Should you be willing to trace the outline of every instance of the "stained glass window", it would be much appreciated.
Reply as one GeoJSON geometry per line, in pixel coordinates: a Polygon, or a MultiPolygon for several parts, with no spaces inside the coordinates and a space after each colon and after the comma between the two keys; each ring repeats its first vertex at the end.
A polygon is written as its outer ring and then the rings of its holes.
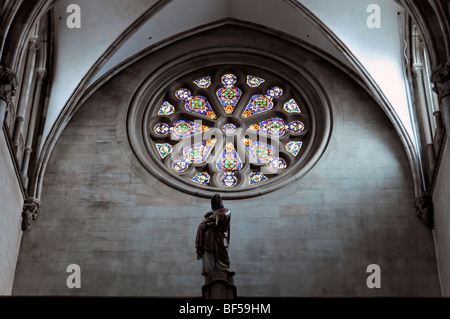
{"type": "Polygon", "coordinates": [[[225,111],[226,114],[232,114],[239,100],[242,93],[240,89],[233,86],[236,82],[236,77],[232,74],[225,74],[222,78],[222,83],[226,86],[218,90],[216,94],[225,111]]]}
{"type": "Polygon", "coordinates": [[[154,128],[154,132],[159,135],[165,135],[172,131],[173,136],[181,139],[186,137],[207,131],[210,127],[193,122],[182,120],[177,120],[172,127],[165,123],[160,123],[156,124],[154,128]]]}
{"type": "Polygon", "coordinates": [[[161,144],[157,143],[156,146],[161,157],[163,158],[170,154],[172,151],[172,145],[168,143],[165,143],[161,144]]]}
{"type": "Polygon", "coordinates": [[[288,129],[293,133],[299,133],[303,131],[304,127],[303,123],[299,121],[294,121],[289,124],[288,129]]]}
{"type": "Polygon", "coordinates": [[[158,115],[170,115],[174,113],[175,111],[175,109],[173,105],[167,102],[164,102],[160,109],[159,108],[158,115]]]}
{"type": "Polygon", "coordinates": [[[253,130],[268,134],[273,136],[277,136],[278,137],[283,135],[285,131],[285,124],[282,118],[273,118],[271,119],[265,120],[260,122],[256,124],[251,125],[249,128],[253,130]]]}
{"type": "Polygon", "coordinates": [[[170,129],[174,136],[178,138],[183,138],[200,133],[207,131],[209,128],[208,126],[202,125],[198,123],[182,120],[179,120],[174,123],[174,126],[170,129]]]}
{"type": "Polygon", "coordinates": [[[158,106],[148,126],[151,130],[158,159],[175,175],[186,180],[190,186],[234,191],[247,188],[256,188],[269,183],[281,172],[293,166],[301,156],[301,149],[308,131],[308,109],[300,110],[298,97],[291,96],[292,89],[284,88],[281,82],[271,84],[267,77],[240,73],[232,71],[177,82],[184,83],[182,88],[173,86],[171,91],[158,106]]]}
{"type": "Polygon", "coordinates": [[[170,126],[168,124],[164,123],[158,123],[154,128],[154,132],[159,135],[165,135],[169,133],[170,131],[170,126]]]}
{"type": "Polygon", "coordinates": [[[295,156],[297,156],[301,148],[302,144],[302,142],[300,141],[291,141],[285,144],[285,146],[286,150],[290,153],[295,156]]]}
{"type": "Polygon", "coordinates": [[[237,128],[236,125],[235,125],[231,123],[227,123],[222,126],[222,131],[226,134],[230,134],[235,133],[237,128]]]}
{"type": "Polygon", "coordinates": [[[198,87],[203,88],[208,88],[211,84],[211,80],[210,76],[207,76],[193,81],[198,87]]]}
{"type": "Polygon", "coordinates": [[[216,139],[212,139],[207,141],[195,144],[188,147],[184,149],[183,154],[184,152],[185,159],[187,162],[192,163],[199,164],[204,162],[210,153],[212,148],[214,145],[216,141],[216,139]]]}
{"type": "Polygon", "coordinates": [[[268,178],[260,172],[252,172],[249,176],[249,185],[261,182],[267,180],[268,178]]]}
{"type": "Polygon", "coordinates": [[[262,142],[254,141],[251,140],[247,138],[244,138],[243,140],[249,151],[249,153],[257,163],[264,163],[268,162],[272,160],[272,155],[276,152],[274,147],[271,145],[262,142]]]}
{"type": "Polygon", "coordinates": [[[289,101],[284,104],[283,109],[285,111],[289,113],[299,113],[301,112],[299,106],[297,104],[294,99],[290,99],[289,101]]]}
{"type": "Polygon", "coordinates": [[[197,174],[192,178],[192,182],[193,181],[197,183],[205,185],[209,184],[210,179],[210,175],[206,172],[201,172],[197,174]]]}
{"type": "Polygon", "coordinates": [[[266,95],[257,94],[252,97],[244,111],[242,115],[243,118],[253,116],[259,113],[265,112],[273,108],[273,103],[272,99],[280,97],[283,93],[282,89],[278,87],[273,87],[268,90],[266,95]]]}
{"type": "Polygon", "coordinates": [[[234,176],[233,172],[225,172],[225,173],[221,179],[221,182],[223,186],[227,188],[231,188],[235,187],[238,181],[236,177],[234,176]]]}
{"type": "Polygon", "coordinates": [[[270,162],[271,167],[277,170],[281,170],[285,169],[287,165],[285,161],[281,158],[274,158],[276,159],[272,159],[270,162]]]}
{"type": "Polygon", "coordinates": [[[250,75],[247,75],[247,85],[251,87],[256,87],[262,84],[265,80],[262,78],[250,75]]]}
{"type": "Polygon", "coordinates": [[[214,119],[217,117],[210,105],[205,97],[201,96],[192,96],[190,91],[184,88],[180,88],[182,89],[177,90],[175,94],[177,98],[186,101],[184,105],[185,109],[189,112],[195,113],[209,118],[214,119]]]}
{"type": "Polygon", "coordinates": [[[232,143],[229,143],[225,145],[223,152],[218,162],[217,163],[217,168],[222,171],[236,171],[241,169],[242,167],[242,162],[239,157],[232,143]]]}
{"type": "Polygon", "coordinates": [[[175,161],[172,165],[172,168],[174,171],[179,173],[184,172],[189,168],[189,163],[185,160],[177,160],[179,161],[175,161]]]}

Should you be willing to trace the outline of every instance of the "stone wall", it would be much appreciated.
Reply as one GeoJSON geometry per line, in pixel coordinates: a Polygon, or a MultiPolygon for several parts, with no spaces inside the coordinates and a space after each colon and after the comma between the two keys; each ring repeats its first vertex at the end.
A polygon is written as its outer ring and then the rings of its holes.
{"type": "Polygon", "coordinates": [[[0,134],[0,179],[1,183],[0,202],[1,211],[0,218],[0,295],[10,295],[12,291],[14,276],[21,237],[21,214],[24,200],[17,179],[12,160],[3,130],[0,134]]]}
{"type": "MultiPolygon", "coordinates": [[[[440,296],[440,289],[432,233],[415,215],[413,182],[404,149],[391,123],[371,97],[342,71],[307,51],[295,51],[304,66],[323,86],[333,108],[333,133],[327,149],[317,165],[300,180],[275,192],[252,199],[224,202],[232,211],[230,254],[239,296],[440,296]],[[381,268],[381,289],[369,289],[366,285],[368,264],[378,264],[381,268]]],[[[209,205],[209,201],[184,194],[169,187],[140,168],[130,149],[125,132],[127,107],[136,88],[148,74],[148,66],[158,59],[158,54],[173,54],[179,52],[176,46],[165,51],[152,53],[121,72],[106,83],[87,100],[68,125],[58,141],[47,166],[39,218],[30,232],[24,233],[14,284],[13,295],[200,296],[203,279],[195,253],[194,242],[197,227],[209,205]],[[70,289],[66,287],[67,266],[74,263],[81,267],[81,289],[70,289]]],[[[247,36],[249,45],[259,43],[268,50],[275,49],[277,42],[264,43],[263,39],[247,36]]],[[[210,44],[219,41],[207,33],[197,37],[210,44]]]]}
{"type": "Polygon", "coordinates": [[[440,273],[442,292],[443,296],[448,297],[450,296],[450,249],[449,245],[450,241],[450,218],[449,214],[450,210],[450,201],[449,197],[450,191],[450,171],[446,168],[450,167],[450,147],[448,137],[446,144],[443,149],[443,153],[440,164],[440,169],[438,173],[433,193],[434,215],[434,232],[438,264],[440,273]]]}

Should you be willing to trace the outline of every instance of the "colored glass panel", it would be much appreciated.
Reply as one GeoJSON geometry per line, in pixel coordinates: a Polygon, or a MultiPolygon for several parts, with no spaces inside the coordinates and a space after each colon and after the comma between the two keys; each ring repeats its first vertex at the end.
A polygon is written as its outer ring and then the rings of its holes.
{"type": "Polygon", "coordinates": [[[168,124],[164,123],[157,123],[154,128],[154,132],[159,135],[167,135],[170,130],[170,126],[168,124]]]}
{"type": "Polygon", "coordinates": [[[167,102],[164,102],[160,109],[159,110],[157,114],[160,115],[170,115],[174,113],[175,111],[175,110],[174,106],[167,102]]]}
{"type": "Polygon", "coordinates": [[[297,156],[301,148],[302,144],[302,142],[298,141],[291,141],[286,144],[285,143],[285,147],[287,151],[295,156],[297,156]]]}
{"type": "Polygon", "coordinates": [[[233,172],[225,172],[221,180],[222,185],[227,188],[232,188],[236,186],[238,181],[236,177],[233,172]]]}
{"type": "Polygon", "coordinates": [[[156,146],[161,157],[161,158],[165,158],[166,156],[172,152],[172,145],[168,143],[159,144],[159,142],[156,146]]]}
{"type": "Polygon", "coordinates": [[[242,93],[240,89],[233,86],[237,79],[233,74],[225,74],[221,80],[225,87],[218,90],[216,94],[225,111],[226,114],[232,114],[240,98],[242,93]]]}
{"type": "Polygon", "coordinates": [[[272,146],[263,142],[253,141],[247,138],[244,138],[243,141],[252,157],[259,163],[263,163],[271,161],[274,158],[272,157],[275,152],[275,148],[272,146]]]}
{"type": "Polygon", "coordinates": [[[190,91],[184,88],[182,88],[176,91],[175,96],[179,99],[187,101],[184,105],[185,109],[189,112],[201,115],[212,119],[216,119],[216,116],[214,112],[205,97],[201,96],[192,96],[190,91]]]}
{"type": "Polygon", "coordinates": [[[291,131],[293,133],[299,133],[303,131],[304,129],[304,124],[302,122],[298,121],[293,121],[288,125],[287,129],[291,131]]]}
{"type": "Polygon", "coordinates": [[[286,162],[281,158],[277,158],[272,160],[271,160],[270,164],[272,168],[276,169],[277,170],[281,170],[286,168],[287,166],[286,162]]]}
{"type": "Polygon", "coordinates": [[[259,122],[258,124],[254,124],[249,127],[249,128],[253,130],[262,132],[273,136],[278,136],[276,137],[282,136],[285,132],[285,125],[284,121],[280,118],[274,118],[259,122]]]}
{"type": "Polygon", "coordinates": [[[189,136],[207,131],[210,128],[207,126],[205,126],[195,122],[192,122],[184,120],[179,120],[174,123],[174,124],[171,130],[174,136],[178,138],[184,138],[189,136]]]}
{"type": "Polygon", "coordinates": [[[206,172],[201,172],[197,174],[191,180],[197,183],[205,185],[209,184],[210,179],[210,175],[206,172]]]}
{"type": "Polygon", "coordinates": [[[186,160],[182,159],[184,160],[179,160],[172,163],[172,168],[174,171],[179,173],[182,172],[186,171],[189,167],[189,163],[186,160]]]}
{"type": "Polygon", "coordinates": [[[222,171],[231,171],[240,170],[242,167],[242,163],[232,143],[227,143],[221,156],[218,162],[217,163],[217,168],[222,171]]]}
{"type": "Polygon", "coordinates": [[[247,75],[247,85],[251,87],[256,87],[263,83],[265,80],[261,78],[255,76],[247,75]]]}
{"type": "Polygon", "coordinates": [[[216,139],[213,139],[206,141],[192,145],[184,149],[183,153],[187,162],[198,164],[203,163],[206,159],[210,153],[216,141],[216,139]]]}
{"type": "Polygon", "coordinates": [[[211,84],[211,77],[209,76],[205,76],[207,77],[203,77],[194,81],[193,81],[198,87],[203,88],[208,88],[211,84]]]}
{"type": "Polygon", "coordinates": [[[236,125],[235,125],[231,123],[226,123],[228,124],[224,124],[222,128],[222,131],[227,134],[231,134],[235,132],[237,128],[236,125]]]}
{"type": "Polygon", "coordinates": [[[247,106],[242,115],[243,118],[249,117],[260,113],[265,112],[273,108],[273,103],[272,99],[277,98],[283,94],[282,88],[277,87],[273,87],[268,90],[266,95],[254,95],[250,100],[247,106]]]}
{"type": "Polygon", "coordinates": [[[252,172],[249,176],[249,182],[250,186],[252,184],[258,183],[264,181],[268,179],[266,176],[259,172],[252,172]]]}
{"type": "Polygon", "coordinates": [[[295,101],[296,100],[292,99],[290,100],[284,104],[283,109],[285,111],[289,113],[299,113],[301,112],[299,107],[295,101]]]}

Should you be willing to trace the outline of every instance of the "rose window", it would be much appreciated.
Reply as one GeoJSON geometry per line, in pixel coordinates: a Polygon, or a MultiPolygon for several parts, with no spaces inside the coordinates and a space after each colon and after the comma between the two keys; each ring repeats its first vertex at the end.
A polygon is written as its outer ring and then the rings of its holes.
{"type": "Polygon", "coordinates": [[[286,81],[274,74],[259,69],[249,70],[216,68],[183,76],[166,87],[165,92],[149,106],[144,121],[144,133],[147,143],[147,151],[160,168],[168,177],[184,184],[184,188],[198,188],[202,190],[233,192],[257,188],[277,181],[295,173],[301,165],[303,156],[311,140],[311,127],[313,123],[311,108],[300,93],[286,81]]]}

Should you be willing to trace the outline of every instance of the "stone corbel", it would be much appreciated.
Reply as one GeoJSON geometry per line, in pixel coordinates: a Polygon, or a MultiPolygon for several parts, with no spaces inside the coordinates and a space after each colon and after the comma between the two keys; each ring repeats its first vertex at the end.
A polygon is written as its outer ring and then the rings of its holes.
{"type": "Polygon", "coordinates": [[[428,228],[433,229],[434,227],[434,212],[432,198],[431,194],[425,192],[421,195],[416,198],[416,214],[425,224],[428,228]]]}
{"type": "Polygon", "coordinates": [[[449,80],[450,80],[450,62],[447,62],[447,63],[439,67],[434,70],[432,76],[431,81],[436,83],[443,83],[449,80]]]}
{"type": "Polygon", "coordinates": [[[39,202],[35,199],[31,198],[26,200],[23,207],[22,216],[22,229],[23,231],[28,230],[32,227],[33,222],[37,219],[38,215],[39,202]]]}

